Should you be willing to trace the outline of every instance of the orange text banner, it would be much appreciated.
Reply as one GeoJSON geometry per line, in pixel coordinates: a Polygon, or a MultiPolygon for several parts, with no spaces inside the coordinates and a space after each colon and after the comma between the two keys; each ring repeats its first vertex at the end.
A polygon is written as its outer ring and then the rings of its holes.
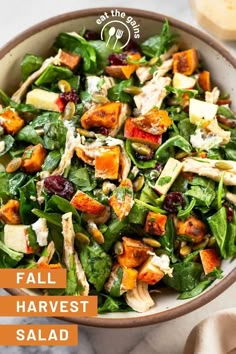
{"type": "Polygon", "coordinates": [[[5,325],[0,325],[0,346],[78,346],[78,325],[57,324],[41,325],[36,324],[24,325],[16,324],[18,325],[7,325],[3,324],[5,325]]]}
{"type": "Polygon", "coordinates": [[[72,317],[93,316],[97,316],[97,296],[0,296],[0,316],[21,316],[34,317],[38,316],[53,317],[60,317],[67,316],[72,317]]]}

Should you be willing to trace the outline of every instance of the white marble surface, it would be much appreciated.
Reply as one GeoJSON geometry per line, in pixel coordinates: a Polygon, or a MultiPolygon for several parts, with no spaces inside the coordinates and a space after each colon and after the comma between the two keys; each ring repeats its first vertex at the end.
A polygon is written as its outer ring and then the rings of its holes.
{"type": "MultiPolygon", "coordinates": [[[[51,348],[47,347],[1,347],[0,352],[6,354],[20,354],[25,353],[36,354],[62,354],[66,353],[71,354],[143,354],[138,345],[140,341],[146,341],[147,345],[147,349],[145,354],[149,354],[148,349],[148,344],[149,338],[147,335],[152,330],[156,330],[156,335],[159,339],[158,346],[155,353],[166,354],[181,354],[186,337],[191,330],[199,321],[215,311],[236,306],[236,286],[234,284],[221,295],[210,303],[191,313],[175,320],[153,326],[133,329],[118,330],[90,328],[80,327],[80,344],[78,348],[58,347],[51,348]]],[[[120,1],[104,0],[89,0],[82,2],[75,0],[42,0],[38,1],[32,0],[8,0],[1,3],[0,42],[0,48],[16,35],[30,26],[38,22],[59,14],[84,8],[108,6],[117,7],[130,7],[154,11],[170,16],[175,17],[194,26],[198,27],[187,0],[134,0],[130,1],[124,0],[120,1]]],[[[1,317],[0,323],[46,323],[51,322],[56,323],[55,320],[43,318],[5,318],[1,317]]],[[[236,55],[236,42],[224,44],[236,55]]],[[[6,293],[1,289],[0,296],[6,293]]]]}

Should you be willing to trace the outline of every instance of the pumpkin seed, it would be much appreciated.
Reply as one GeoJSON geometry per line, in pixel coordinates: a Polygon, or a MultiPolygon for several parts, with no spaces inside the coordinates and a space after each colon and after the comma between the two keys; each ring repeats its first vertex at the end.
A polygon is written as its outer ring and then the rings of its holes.
{"type": "Polygon", "coordinates": [[[104,181],[102,185],[102,191],[105,195],[109,195],[108,194],[116,189],[116,185],[108,181],[104,181]]]}
{"type": "Polygon", "coordinates": [[[233,168],[233,167],[229,162],[222,160],[223,161],[218,161],[215,163],[215,167],[216,167],[221,170],[229,170],[233,168]]]}
{"type": "Polygon", "coordinates": [[[67,103],[61,117],[62,117],[62,119],[66,120],[70,120],[72,119],[74,115],[76,110],[75,103],[70,101],[70,102],[67,103]]]}
{"type": "Polygon", "coordinates": [[[100,230],[99,230],[97,226],[93,221],[89,220],[87,226],[87,230],[89,233],[94,239],[98,244],[103,244],[104,242],[104,237],[100,230]]]}
{"type": "Polygon", "coordinates": [[[77,128],[77,132],[81,135],[88,138],[95,138],[96,136],[96,135],[93,131],[89,131],[85,129],[79,128],[77,128]]]}
{"type": "Polygon", "coordinates": [[[80,243],[85,244],[89,244],[90,242],[90,240],[88,236],[80,232],[77,232],[75,235],[75,237],[80,243]]]}
{"type": "Polygon", "coordinates": [[[114,246],[114,250],[115,254],[119,255],[123,253],[123,246],[122,242],[118,241],[117,241],[114,246]]]}
{"type": "Polygon", "coordinates": [[[149,60],[149,65],[152,66],[156,64],[159,58],[157,57],[153,57],[153,58],[149,60]]]}
{"type": "Polygon", "coordinates": [[[108,98],[107,97],[102,95],[98,95],[94,94],[92,97],[92,101],[95,103],[100,104],[104,104],[109,102],[108,98]]]}
{"type": "Polygon", "coordinates": [[[8,173],[12,173],[18,170],[21,166],[22,162],[22,158],[15,158],[11,160],[6,167],[6,172],[8,173]]]}
{"type": "Polygon", "coordinates": [[[71,91],[71,86],[68,81],[64,80],[60,80],[58,83],[58,86],[61,92],[67,92],[71,91]]]}
{"type": "Polygon", "coordinates": [[[209,239],[208,244],[206,244],[210,247],[213,246],[216,242],[216,240],[214,236],[211,236],[209,239]]]}
{"type": "Polygon", "coordinates": [[[137,176],[133,182],[133,188],[134,192],[137,192],[141,190],[145,182],[145,179],[143,175],[139,175],[138,178],[137,176]]]}
{"type": "Polygon", "coordinates": [[[123,88],[123,90],[124,92],[129,94],[136,95],[140,94],[142,91],[143,90],[139,87],[135,86],[131,86],[123,88]]]}
{"type": "Polygon", "coordinates": [[[209,237],[205,236],[203,240],[204,241],[202,241],[199,243],[193,246],[193,250],[196,250],[205,248],[209,241],[209,237]]]}
{"type": "Polygon", "coordinates": [[[142,239],[145,244],[155,248],[160,248],[161,246],[160,242],[157,241],[157,240],[150,238],[144,238],[142,239]]]}
{"type": "Polygon", "coordinates": [[[184,257],[190,254],[191,252],[191,247],[187,245],[186,245],[180,248],[180,255],[184,257]]]}
{"type": "Polygon", "coordinates": [[[147,145],[140,143],[133,142],[132,145],[131,143],[133,149],[139,154],[141,155],[148,156],[152,153],[152,149],[147,145]]]}

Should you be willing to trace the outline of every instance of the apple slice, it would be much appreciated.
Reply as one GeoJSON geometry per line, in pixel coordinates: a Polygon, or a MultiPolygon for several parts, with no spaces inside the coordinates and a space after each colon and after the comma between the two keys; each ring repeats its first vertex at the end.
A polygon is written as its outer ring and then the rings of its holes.
{"type": "Polygon", "coordinates": [[[34,89],[28,93],[26,97],[26,104],[30,104],[39,109],[58,112],[62,112],[64,109],[64,104],[60,97],[58,93],[48,91],[40,89],[34,89]]]}

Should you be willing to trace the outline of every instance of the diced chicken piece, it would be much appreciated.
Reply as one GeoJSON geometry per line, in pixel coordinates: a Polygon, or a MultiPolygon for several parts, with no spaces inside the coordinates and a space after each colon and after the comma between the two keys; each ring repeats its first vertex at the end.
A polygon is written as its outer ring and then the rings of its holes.
{"type": "Polygon", "coordinates": [[[0,211],[0,220],[5,223],[8,224],[14,225],[21,224],[21,220],[19,212],[20,205],[19,201],[11,199],[5,204],[1,206],[0,211]]]}
{"type": "Polygon", "coordinates": [[[37,262],[37,266],[40,267],[41,264],[49,264],[54,254],[56,249],[55,248],[54,242],[52,241],[48,244],[47,249],[46,255],[41,256],[37,262]]]}
{"type": "Polygon", "coordinates": [[[138,282],[137,280],[137,286],[132,290],[127,291],[125,295],[125,299],[127,304],[134,310],[141,313],[145,312],[155,305],[155,304],[149,293],[148,288],[148,284],[139,280],[138,282]]]}
{"type": "Polygon", "coordinates": [[[219,98],[220,94],[220,92],[218,88],[216,87],[215,86],[211,92],[207,91],[205,93],[205,100],[207,103],[216,104],[219,98]]]}
{"type": "Polygon", "coordinates": [[[0,153],[2,153],[5,149],[6,146],[5,141],[0,141],[0,153]]]}
{"type": "Polygon", "coordinates": [[[39,245],[40,246],[46,246],[47,244],[48,239],[48,235],[49,231],[48,231],[46,219],[42,218],[39,218],[36,222],[32,224],[32,228],[35,232],[37,240],[37,242],[39,245]]]}
{"type": "Polygon", "coordinates": [[[151,71],[151,67],[149,66],[139,66],[141,67],[137,68],[136,73],[137,76],[141,84],[142,84],[147,81],[151,79],[152,79],[153,75],[153,73],[151,71]]]}
{"type": "Polygon", "coordinates": [[[222,139],[221,145],[225,145],[229,143],[231,135],[231,132],[225,130],[220,127],[216,118],[215,118],[206,126],[206,130],[218,137],[222,139]]]}
{"type": "Polygon", "coordinates": [[[195,86],[196,82],[196,78],[190,77],[180,73],[175,73],[173,77],[173,87],[179,89],[191,89],[195,86]]]}
{"type": "Polygon", "coordinates": [[[218,147],[221,143],[222,145],[223,139],[219,136],[211,133],[207,133],[205,130],[201,129],[196,129],[195,133],[190,136],[190,140],[191,144],[195,149],[199,149],[207,151],[215,147],[218,147]]]}
{"type": "Polygon", "coordinates": [[[33,249],[29,246],[28,237],[28,226],[24,225],[10,225],[6,224],[4,227],[4,242],[6,246],[15,251],[24,253],[25,254],[29,254],[33,253],[33,249]]]}
{"type": "Polygon", "coordinates": [[[205,159],[196,158],[198,159],[190,158],[190,157],[183,160],[183,172],[190,172],[195,173],[201,176],[207,177],[218,182],[220,181],[223,171],[224,171],[224,183],[225,185],[229,185],[236,186],[236,163],[235,161],[221,160],[214,160],[203,158],[205,159]],[[220,163],[224,163],[227,168],[225,170],[223,168],[219,168],[215,167],[220,163]],[[232,168],[228,168],[231,166],[232,166],[232,168]]]}
{"type": "Polygon", "coordinates": [[[60,64],[66,66],[71,70],[75,70],[80,63],[81,61],[81,56],[78,54],[76,54],[64,51],[61,51],[59,57],[60,64]]]}
{"type": "Polygon", "coordinates": [[[69,271],[71,268],[71,257],[73,257],[75,262],[76,272],[78,283],[82,285],[84,289],[80,294],[80,295],[85,296],[87,296],[89,292],[89,284],[86,278],[86,276],[79,259],[78,255],[75,251],[74,246],[74,242],[75,236],[72,219],[72,213],[71,212],[64,214],[62,217],[62,228],[63,228],[62,232],[64,239],[64,252],[63,256],[66,267],[69,271]]]}
{"type": "Polygon", "coordinates": [[[34,82],[46,69],[50,64],[60,65],[60,61],[61,49],[60,49],[55,57],[51,57],[45,60],[40,68],[29,76],[27,79],[20,87],[12,96],[11,99],[19,104],[25,95],[28,89],[34,82]]]}
{"type": "Polygon", "coordinates": [[[191,123],[197,125],[207,122],[211,121],[215,118],[217,111],[218,107],[219,106],[214,104],[203,101],[197,99],[191,98],[189,102],[189,118],[191,123]]]}
{"type": "Polygon", "coordinates": [[[87,92],[92,95],[95,94],[99,94],[107,97],[108,89],[114,86],[115,84],[115,82],[113,78],[106,76],[101,76],[101,77],[93,75],[88,75],[86,78],[86,80],[87,92]]]}
{"type": "Polygon", "coordinates": [[[157,78],[159,77],[154,76],[152,80],[148,81],[142,88],[142,90],[140,94],[134,96],[134,100],[138,110],[141,114],[145,114],[146,113],[154,107],[158,108],[159,109],[160,108],[164,98],[166,97],[167,93],[165,86],[170,85],[171,81],[172,80],[168,77],[163,77],[157,78]]]}
{"type": "Polygon", "coordinates": [[[164,76],[167,72],[171,70],[173,66],[173,59],[169,59],[165,61],[157,68],[158,69],[154,72],[153,76],[157,79],[164,76]]]}
{"type": "Polygon", "coordinates": [[[75,150],[81,143],[81,138],[79,134],[75,137],[74,135],[75,129],[74,127],[68,127],[66,138],[65,149],[58,167],[52,172],[52,175],[62,175],[67,167],[70,166],[72,157],[73,157],[75,150]]]}

